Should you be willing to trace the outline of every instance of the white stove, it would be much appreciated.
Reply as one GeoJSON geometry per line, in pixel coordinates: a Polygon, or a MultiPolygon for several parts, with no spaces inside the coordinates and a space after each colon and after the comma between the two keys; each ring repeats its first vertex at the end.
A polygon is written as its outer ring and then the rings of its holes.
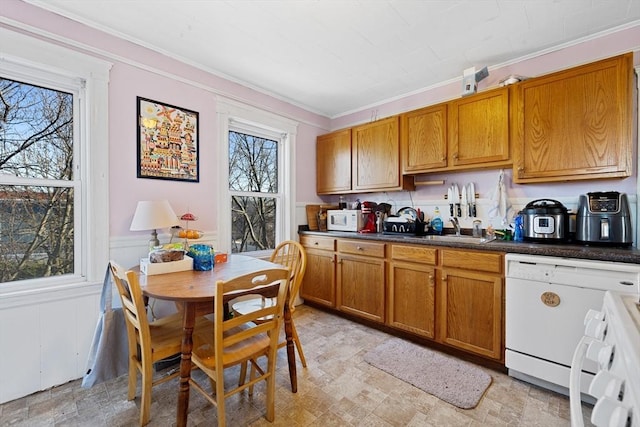
{"type": "Polygon", "coordinates": [[[576,348],[572,363],[570,381],[571,423],[572,427],[580,427],[584,426],[580,398],[580,371],[586,358],[597,363],[598,371],[589,388],[589,394],[597,399],[592,412],[591,421],[595,426],[620,427],[640,427],[640,307],[638,303],[638,295],[608,291],[605,295],[602,311],[590,310],[585,319],[585,334],[576,348]]]}

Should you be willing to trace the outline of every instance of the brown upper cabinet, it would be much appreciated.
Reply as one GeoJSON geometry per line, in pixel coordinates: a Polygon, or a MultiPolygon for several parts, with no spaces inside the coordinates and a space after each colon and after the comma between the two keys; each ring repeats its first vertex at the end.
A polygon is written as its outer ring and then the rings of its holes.
{"type": "Polygon", "coordinates": [[[388,118],[324,135],[318,136],[316,148],[317,162],[317,194],[332,194],[403,190],[414,190],[413,177],[400,175],[399,115],[388,118]]]}
{"type": "Polygon", "coordinates": [[[509,137],[509,88],[500,88],[441,104],[409,112],[401,115],[402,172],[406,174],[414,174],[448,170],[491,168],[511,165],[509,137]]]}
{"type": "Polygon", "coordinates": [[[413,189],[413,178],[403,177],[400,172],[399,115],[354,127],[352,129],[352,189],[356,192],[381,191],[413,189]]]}
{"type": "Polygon", "coordinates": [[[628,177],[632,171],[632,99],[633,59],[631,53],[522,82],[515,87],[512,108],[513,112],[514,182],[521,183],[628,177]]]}
{"type": "Polygon", "coordinates": [[[318,194],[329,194],[349,192],[351,188],[351,129],[345,129],[328,134],[319,136],[318,135],[316,147],[316,170],[317,174],[316,181],[318,194]]]}
{"type": "Polygon", "coordinates": [[[456,100],[449,104],[448,122],[449,136],[449,163],[450,169],[484,168],[511,165],[511,160],[509,146],[509,87],[503,87],[456,100]]]}
{"type": "Polygon", "coordinates": [[[401,136],[402,170],[404,174],[418,173],[438,169],[446,168],[447,164],[447,103],[433,106],[406,113],[401,115],[401,136]]]}

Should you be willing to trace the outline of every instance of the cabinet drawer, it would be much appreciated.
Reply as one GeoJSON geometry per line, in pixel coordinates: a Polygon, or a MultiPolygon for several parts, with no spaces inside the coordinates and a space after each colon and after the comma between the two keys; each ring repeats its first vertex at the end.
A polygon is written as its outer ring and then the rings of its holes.
{"type": "Polygon", "coordinates": [[[334,251],[335,247],[335,239],[328,237],[305,235],[300,236],[300,244],[306,248],[309,248],[334,251]]]}
{"type": "Polygon", "coordinates": [[[391,258],[397,260],[401,260],[421,262],[434,265],[436,263],[437,249],[428,247],[419,246],[397,245],[395,244],[391,246],[391,258]]]}
{"type": "Polygon", "coordinates": [[[503,273],[503,253],[495,253],[472,251],[446,250],[441,250],[441,261],[443,267],[450,267],[478,271],[482,271],[494,273],[503,273]]]}
{"type": "Polygon", "coordinates": [[[342,240],[338,240],[338,252],[345,253],[361,255],[366,255],[376,257],[383,257],[385,256],[384,252],[385,244],[383,243],[366,242],[360,241],[342,240]]]}

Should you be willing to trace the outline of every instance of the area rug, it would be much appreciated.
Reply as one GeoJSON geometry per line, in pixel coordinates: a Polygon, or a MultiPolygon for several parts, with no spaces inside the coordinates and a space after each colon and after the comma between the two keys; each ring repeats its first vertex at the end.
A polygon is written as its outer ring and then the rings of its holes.
{"type": "Polygon", "coordinates": [[[487,373],[472,364],[445,355],[405,340],[397,338],[390,338],[364,355],[364,360],[373,366],[382,370],[444,401],[463,409],[470,409],[476,406],[491,383],[492,379],[487,373]]]}

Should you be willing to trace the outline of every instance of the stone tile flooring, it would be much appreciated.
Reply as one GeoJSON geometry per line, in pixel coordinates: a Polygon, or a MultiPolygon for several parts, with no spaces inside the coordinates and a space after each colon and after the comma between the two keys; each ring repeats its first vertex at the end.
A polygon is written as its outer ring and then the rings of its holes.
{"type": "MultiPolygon", "coordinates": [[[[279,352],[276,400],[276,418],[273,424],[265,421],[264,412],[263,386],[257,387],[252,398],[243,392],[227,399],[227,425],[232,426],[545,426],[570,426],[568,398],[512,378],[499,372],[484,368],[493,378],[492,384],[476,408],[469,410],[459,409],[373,367],[362,360],[365,353],[388,338],[387,334],[307,306],[299,306],[294,315],[308,363],[306,370],[298,364],[298,394],[290,393],[285,349],[279,352]]],[[[139,418],[139,396],[133,401],[127,401],[127,379],[126,375],[88,389],[83,389],[79,380],[0,405],[0,426],[137,426],[139,418]]],[[[153,388],[150,426],[175,426],[177,379],[153,388]]],[[[216,410],[193,389],[190,395],[188,426],[216,426],[216,410]]],[[[235,381],[238,372],[231,370],[227,376],[229,381],[235,381]]],[[[583,405],[585,417],[590,416],[591,406],[583,405]]],[[[199,379],[204,377],[201,372],[193,372],[199,379]]]]}

